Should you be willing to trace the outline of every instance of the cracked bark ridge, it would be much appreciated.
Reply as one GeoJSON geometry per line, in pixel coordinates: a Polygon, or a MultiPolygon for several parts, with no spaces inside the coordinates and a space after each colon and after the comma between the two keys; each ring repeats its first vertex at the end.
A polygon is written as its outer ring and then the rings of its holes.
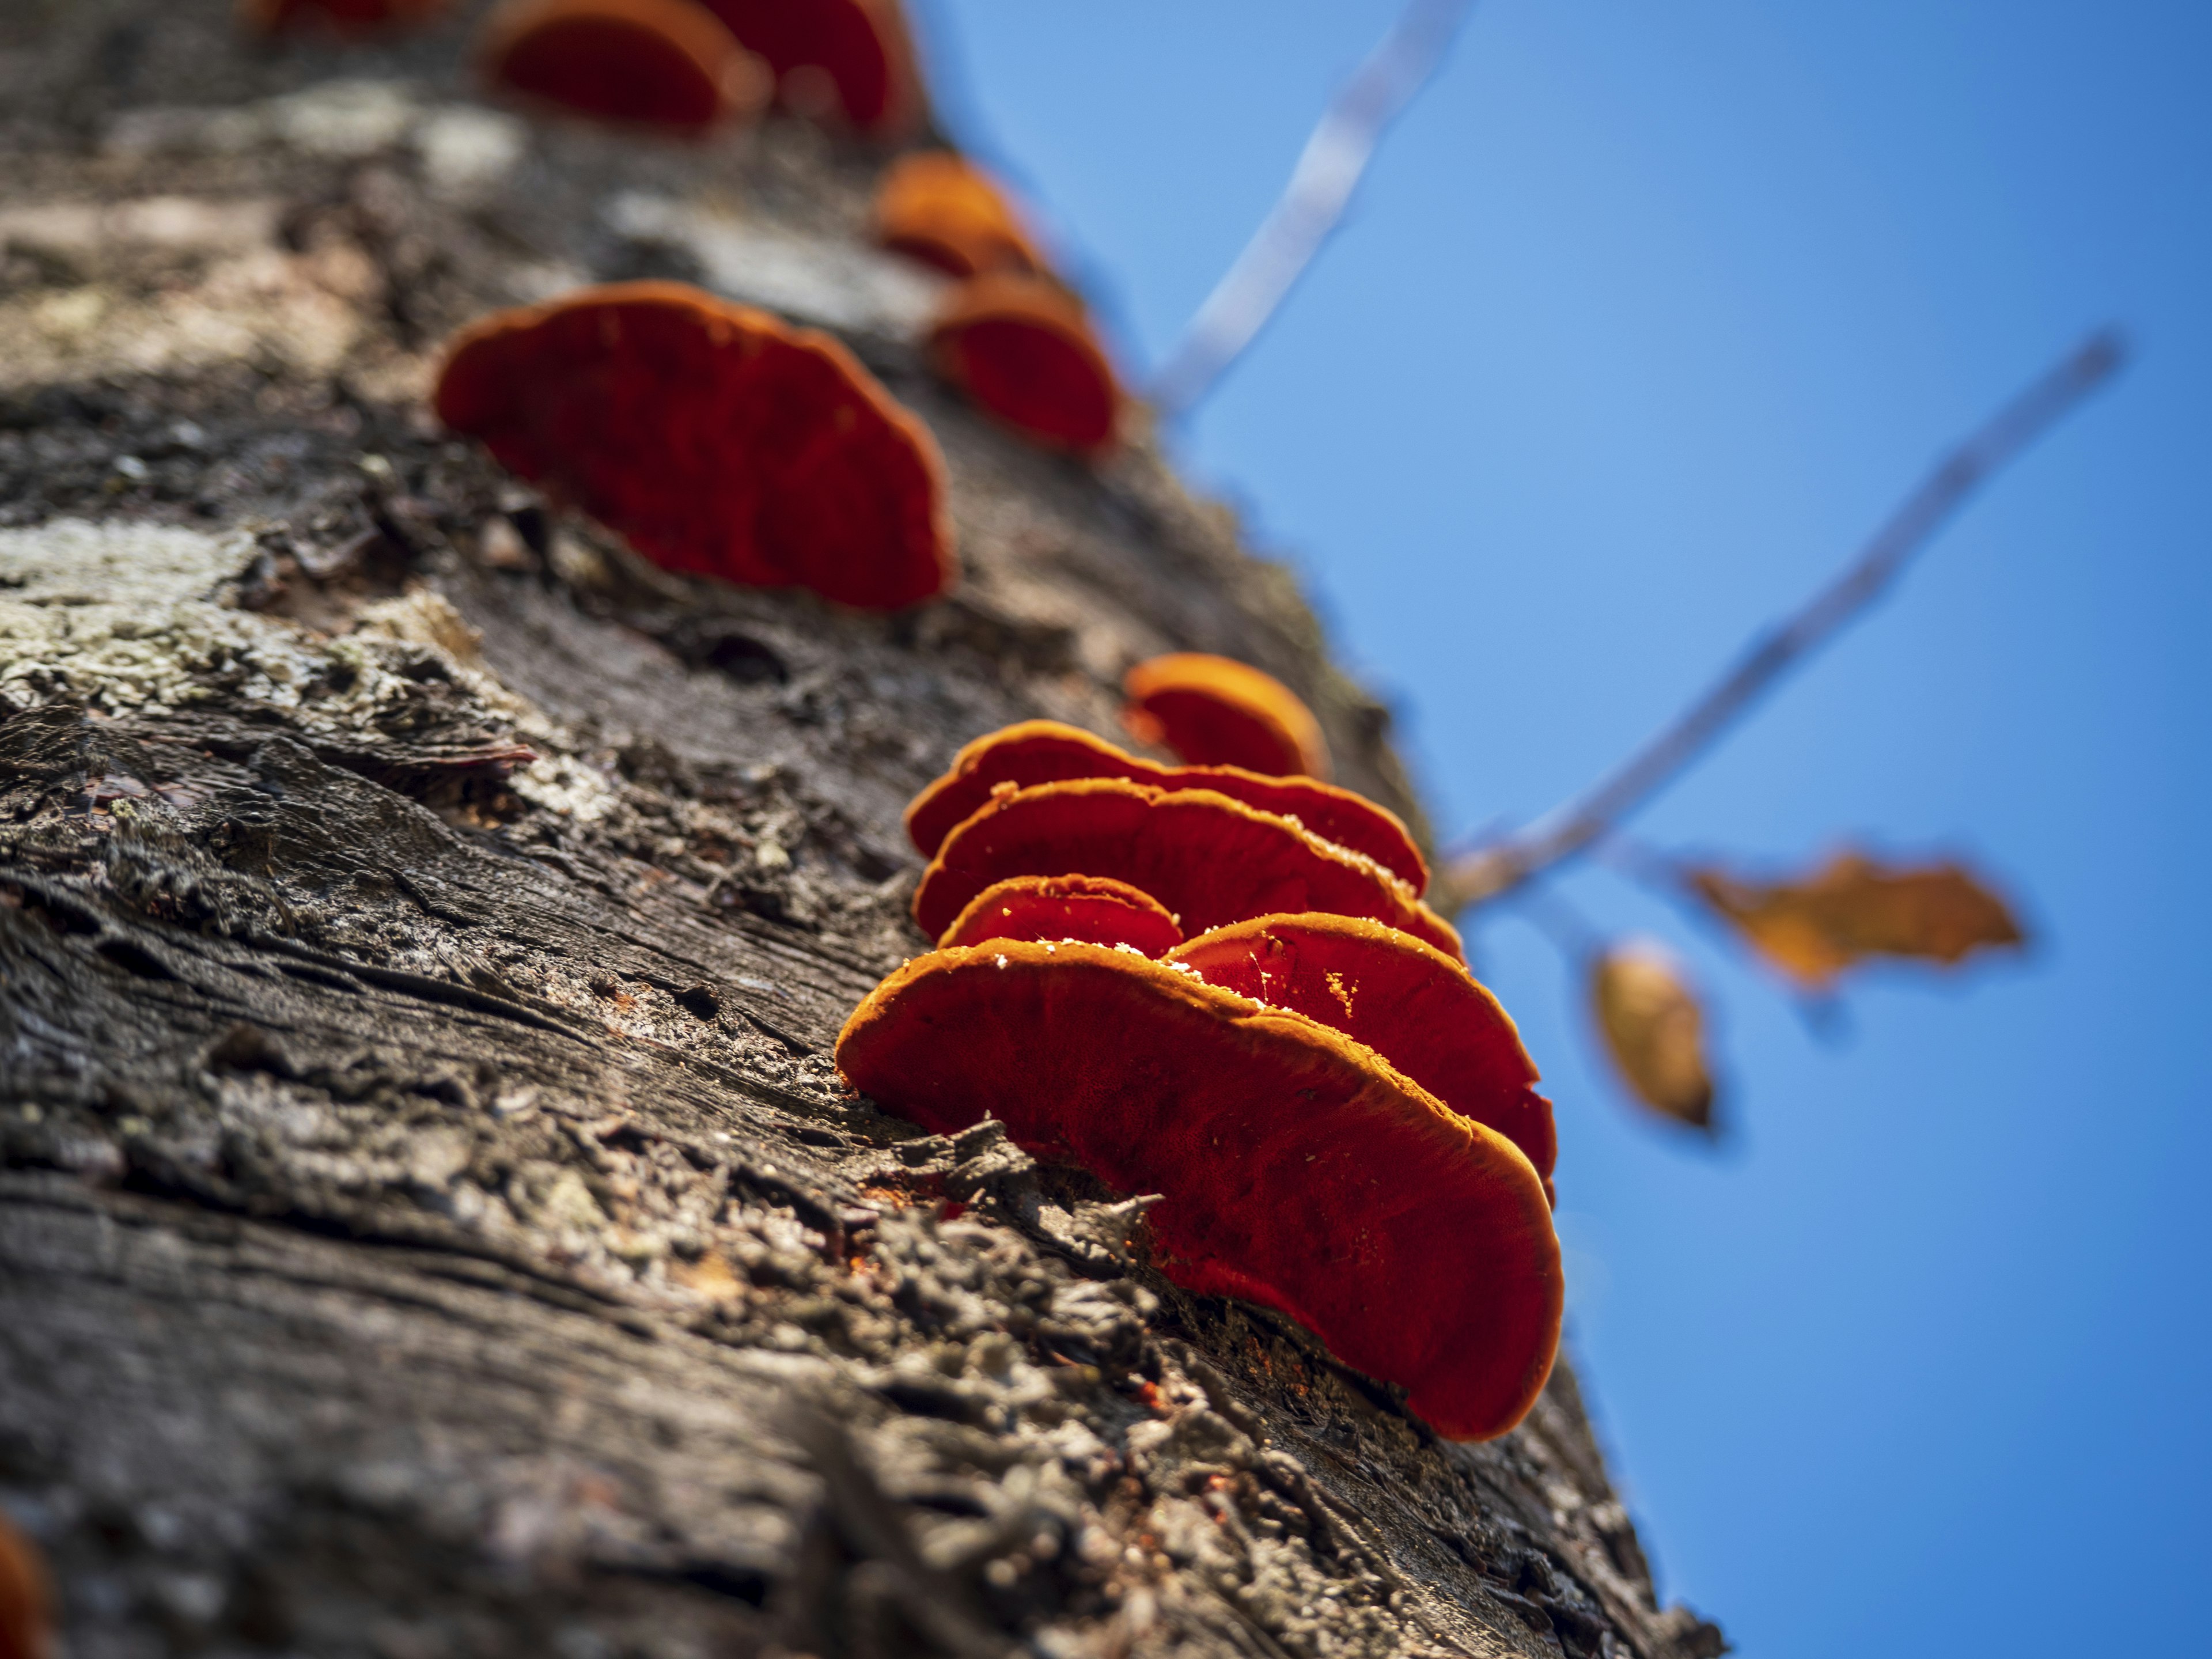
{"type": "Polygon", "coordinates": [[[899,809],[968,738],[1037,714],[1111,733],[1121,671],[1165,649],[1218,650],[1263,665],[1313,704],[1349,782],[1413,818],[1381,709],[1338,672],[1287,576],[1240,550],[1225,515],[1191,501],[1142,439],[1097,472],[1025,450],[939,392],[922,369],[914,282],[866,246],[872,161],[791,124],[686,150],[519,122],[470,101],[459,52],[476,7],[420,37],[360,49],[240,47],[226,0],[70,0],[0,17],[0,143],[13,185],[0,225],[0,1503],[50,1556],[75,1659],[186,1651],[377,1655],[1555,1654],[1687,1659],[1722,1650],[1717,1631],[1657,1598],[1565,1365],[1524,1426],[1489,1446],[1447,1446],[1273,1316],[1176,1291],[1144,1262],[1143,1200],[1033,1163],[988,1125],[951,1140],[922,1135],[839,1087],[826,1051],[847,1011],[919,939],[899,809]],[[969,577],[959,596],[893,619],[669,580],[428,428],[418,412],[428,348],[468,316],[581,279],[680,274],[841,334],[939,436],[969,577]]]}

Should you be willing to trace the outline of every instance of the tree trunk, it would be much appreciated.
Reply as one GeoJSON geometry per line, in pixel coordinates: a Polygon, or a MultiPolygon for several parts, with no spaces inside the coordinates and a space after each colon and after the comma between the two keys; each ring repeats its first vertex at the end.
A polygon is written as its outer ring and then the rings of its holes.
{"type": "Polygon", "coordinates": [[[1240,550],[1226,515],[1188,496],[1143,441],[1096,471],[1039,454],[984,424],[926,377],[915,337],[928,288],[864,249],[871,158],[789,124],[690,149],[514,121],[467,100],[465,15],[416,40],[345,50],[242,43],[223,0],[4,0],[0,48],[0,1504],[46,1552],[75,1659],[169,1652],[455,1655],[1398,1653],[1711,1656],[1720,1634],[1681,1609],[1662,1612],[1564,1363],[1524,1427],[1487,1446],[1447,1445],[1279,1317],[1180,1292],[1144,1266],[1110,1195],[979,1130],[948,1142],[878,1113],[838,1084],[829,1048],[856,999],[922,941],[904,913],[916,871],[898,813],[959,744],[1006,720],[1048,714],[1111,733],[1118,673],[1135,656],[1191,647],[1260,663],[1313,702],[1352,784],[1415,817],[1381,708],[1335,671],[1289,577],[1240,550]],[[422,412],[428,351],[458,323],[579,280],[678,275],[836,328],[943,443],[966,578],[956,597],[888,620],[663,577],[434,429],[422,412]]]}

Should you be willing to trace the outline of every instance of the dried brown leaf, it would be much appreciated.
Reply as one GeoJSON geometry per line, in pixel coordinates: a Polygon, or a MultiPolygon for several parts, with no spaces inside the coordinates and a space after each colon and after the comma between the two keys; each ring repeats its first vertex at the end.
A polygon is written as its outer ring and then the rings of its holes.
{"type": "Polygon", "coordinates": [[[1638,1099],[1668,1119],[1711,1133],[1715,1090],[1704,1051],[1702,1009],[1671,955],[1653,943],[1631,941],[1609,947],[1597,957],[1589,980],[1593,1012],[1614,1062],[1638,1099]]]}
{"type": "Polygon", "coordinates": [[[1869,957],[1886,956],[1955,964],[1977,949],[2018,946],[2026,937],[2006,902],[1960,864],[1886,867],[1863,853],[1846,848],[1804,880],[1769,884],[1747,880],[1716,866],[1686,871],[1690,889],[1739,931],[1751,946],[1775,967],[1811,989],[1826,988],[1839,973],[1869,957]]]}

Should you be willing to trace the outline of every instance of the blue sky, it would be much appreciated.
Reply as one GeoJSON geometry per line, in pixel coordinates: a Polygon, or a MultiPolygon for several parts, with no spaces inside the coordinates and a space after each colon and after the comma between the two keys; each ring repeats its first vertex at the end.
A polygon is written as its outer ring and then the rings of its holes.
{"type": "MultiPolygon", "coordinates": [[[[1753,964],[1604,870],[1576,872],[1562,890],[1603,930],[1659,933],[1681,950],[1715,1003],[1737,1134],[1716,1158],[1638,1120],[1589,1055],[1577,988],[1544,938],[1510,916],[1479,933],[1485,973],[1517,1016],[1558,1099],[1576,1351],[1667,1589],[1711,1613],[1756,1657],[2207,1651],[2191,1585],[2212,1540],[2203,1497],[2211,1476],[2207,983],[2212,588],[2212,9],[2139,0],[1869,0],[1854,6],[1702,0],[1481,0],[1443,73],[1389,141],[1336,241],[1251,353],[1179,434],[1183,465],[1307,578],[1346,657],[1391,700],[1439,823],[1462,830],[1534,815],[1589,781],[1705,683],[1745,637],[1830,573],[1944,445],[2094,325],[2119,322],[2137,349],[2126,376],[1998,483],[1878,611],[1635,825],[1654,844],[1802,864],[1851,834],[1903,852],[1960,850],[2007,883],[2038,927],[2032,957],[1952,978],[1898,970],[1857,984],[1841,1042],[1817,1038],[1753,964]]],[[[956,125],[1034,193],[1113,322],[1130,368],[1156,363],[1278,191],[1317,111],[1394,13],[1374,0],[1127,0],[1109,8],[1012,0],[927,0],[921,9],[956,125]]]]}

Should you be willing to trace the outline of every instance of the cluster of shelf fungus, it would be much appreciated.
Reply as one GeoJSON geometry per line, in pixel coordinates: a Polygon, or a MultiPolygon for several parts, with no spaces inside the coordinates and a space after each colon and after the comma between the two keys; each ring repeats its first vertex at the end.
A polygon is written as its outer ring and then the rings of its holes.
{"type": "MultiPolygon", "coordinates": [[[[1552,1215],[1553,1115],[1510,1018],[1468,972],[1455,929],[1421,901],[1429,872],[1395,815],[1331,783],[1321,728],[1293,693],[1259,671],[1216,657],[1180,653],[1139,665],[1126,682],[1131,733],[1184,763],[1160,764],[1069,726],[1031,720],[977,739],[910,805],[906,825],[927,866],[913,912],[936,949],[908,961],[863,1000],[838,1039],[841,1074],[884,1107],[941,1133],[996,1117],[1026,1151],[1160,1200],[1149,1211],[1154,1265],[1188,1290],[1253,1300],[1302,1322],[1346,1364],[1405,1389],[1409,1409],[1448,1438],[1488,1439],[1517,1424],[1545,1383],[1558,1346],[1564,1287],[1552,1215]]],[[[942,593],[957,579],[940,457],[929,434],[839,342],[684,284],[605,285],[481,319],[447,345],[433,398],[441,421],[559,501],[592,514],[665,570],[755,586],[799,586],[859,610],[896,611],[942,593]]],[[[887,0],[778,7],[741,0],[512,0],[486,23],[479,60],[501,92],[592,118],[696,131],[755,114],[772,100],[894,145],[915,130],[924,106],[902,24],[887,0]]],[[[1074,296],[1056,281],[1002,191],[960,156],[923,149],[890,162],[876,198],[878,240],[957,279],[930,342],[939,369],[994,416],[1038,444],[1091,456],[1112,445],[1123,400],[1074,296]]],[[[260,6],[270,27],[313,5],[260,6]]],[[[317,0],[326,18],[372,0],[317,0]]]]}
{"type": "MultiPolygon", "coordinates": [[[[935,1131],[951,1133],[994,1116],[1034,1156],[1083,1167],[1120,1190],[1161,1195],[1151,1212],[1155,1266],[1186,1289],[1257,1302],[1298,1319],[1345,1364],[1407,1389],[1409,1408],[1447,1438],[1488,1439],[1517,1424],[1545,1383],[1559,1341],[1564,1282],[1550,1212],[1553,1115],[1510,1018],[1464,967],[1456,933],[1419,900],[1426,869],[1395,814],[1320,781],[1220,763],[1159,766],[1073,727],[1033,720],[971,743],[908,810],[909,836],[930,862],[914,899],[916,920],[939,948],[908,962],[866,998],[840,1034],[836,1062],[852,1085],[935,1131]]],[[[1212,659],[1180,658],[1141,666],[1130,678],[1146,691],[1176,676],[1188,703],[1212,659]]],[[[1230,698],[1215,731],[1247,713],[1230,698]]]]}
{"type": "MultiPolygon", "coordinates": [[[[856,610],[898,611],[947,592],[958,578],[940,453],[930,434],[837,339],[681,282],[599,284],[482,318],[447,344],[433,399],[447,428],[480,441],[505,467],[623,534],[637,552],[665,569],[749,586],[802,587],[856,610]]],[[[1112,449],[1128,405],[1079,296],[1059,279],[1004,188],[963,155],[921,143],[929,112],[907,24],[896,0],[505,0],[482,23],[474,55],[488,93],[531,111],[686,139],[755,119],[774,105],[890,153],[874,201],[874,234],[881,246],[952,278],[927,337],[938,372],[993,418],[1037,446],[1093,459],[1112,449]]],[[[240,0],[240,22],[255,33],[333,33],[342,38],[426,25],[447,0],[240,0]]]]}

